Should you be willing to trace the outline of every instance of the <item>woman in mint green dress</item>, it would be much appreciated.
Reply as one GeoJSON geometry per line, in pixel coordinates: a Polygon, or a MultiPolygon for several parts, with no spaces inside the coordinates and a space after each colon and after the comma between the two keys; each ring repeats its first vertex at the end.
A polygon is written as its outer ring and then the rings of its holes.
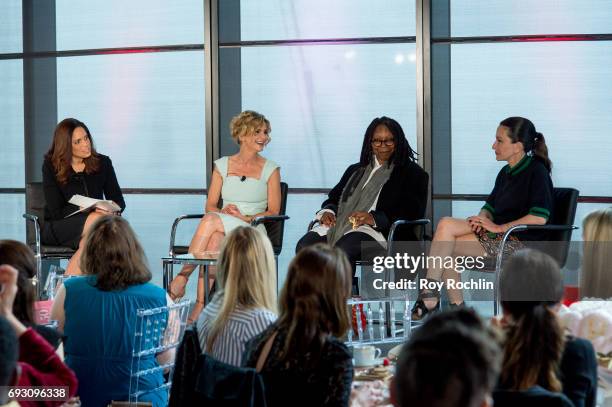
{"type": "MultiPolygon", "coordinates": [[[[225,234],[238,226],[248,225],[255,216],[277,215],[280,210],[281,199],[280,184],[280,167],[275,163],[266,159],[259,154],[270,141],[269,134],[271,130],[270,123],[262,114],[252,111],[244,111],[232,119],[230,125],[231,135],[240,148],[237,154],[216,160],[206,202],[206,214],[200,221],[189,247],[189,253],[199,253],[209,251],[218,251],[225,234]],[[223,208],[217,207],[221,197],[223,201],[223,208]]],[[[183,297],[189,276],[197,266],[185,265],[170,284],[170,296],[174,299],[183,297]]],[[[196,305],[189,319],[195,320],[205,304],[203,289],[199,287],[196,305]]],[[[258,229],[265,233],[265,227],[259,224],[258,229]]]]}

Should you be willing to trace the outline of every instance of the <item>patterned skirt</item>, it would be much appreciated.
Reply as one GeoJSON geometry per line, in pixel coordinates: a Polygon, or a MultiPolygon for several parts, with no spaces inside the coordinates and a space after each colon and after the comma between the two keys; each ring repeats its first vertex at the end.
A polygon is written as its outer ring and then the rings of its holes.
{"type": "MultiPolygon", "coordinates": [[[[476,234],[479,242],[484,249],[488,257],[496,258],[498,254],[503,236],[503,233],[497,233],[489,232],[483,229],[476,234]]],[[[523,243],[515,236],[510,236],[506,241],[503,252],[503,257],[505,258],[516,251],[525,247],[523,243]]]]}

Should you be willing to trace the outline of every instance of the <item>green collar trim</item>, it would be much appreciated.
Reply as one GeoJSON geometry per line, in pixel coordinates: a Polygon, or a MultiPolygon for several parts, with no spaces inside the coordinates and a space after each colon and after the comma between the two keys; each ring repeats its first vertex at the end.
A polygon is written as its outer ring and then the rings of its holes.
{"type": "Polygon", "coordinates": [[[521,172],[526,168],[528,167],[531,162],[533,158],[532,156],[525,155],[519,162],[512,167],[511,168],[509,164],[505,166],[506,173],[507,173],[512,176],[514,176],[521,172]]]}

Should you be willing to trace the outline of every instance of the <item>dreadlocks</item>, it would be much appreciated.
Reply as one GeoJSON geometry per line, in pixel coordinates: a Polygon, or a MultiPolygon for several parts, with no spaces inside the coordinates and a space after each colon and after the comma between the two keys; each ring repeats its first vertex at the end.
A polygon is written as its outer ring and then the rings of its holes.
{"type": "Polygon", "coordinates": [[[385,116],[379,118],[375,118],[369,125],[365,133],[360,159],[360,164],[363,166],[369,165],[373,157],[372,140],[375,129],[381,125],[385,126],[394,136],[395,146],[395,150],[388,163],[389,164],[393,163],[397,166],[401,166],[405,164],[409,161],[416,162],[415,156],[417,153],[411,148],[399,123],[395,120],[385,116]]]}

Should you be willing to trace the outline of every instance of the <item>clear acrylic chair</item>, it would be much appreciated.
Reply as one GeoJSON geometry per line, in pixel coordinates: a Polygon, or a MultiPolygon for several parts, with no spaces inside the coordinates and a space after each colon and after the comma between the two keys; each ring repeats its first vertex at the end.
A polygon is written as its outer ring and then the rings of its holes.
{"type": "Polygon", "coordinates": [[[351,346],[357,344],[399,343],[407,340],[410,334],[411,328],[411,315],[410,302],[407,297],[397,297],[395,298],[385,298],[369,300],[355,299],[349,299],[347,303],[351,317],[351,327],[347,334],[346,345],[351,346]],[[354,317],[356,323],[353,323],[353,315],[354,317]]]}
{"type": "Polygon", "coordinates": [[[130,377],[129,404],[137,403],[143,395],[162,390],[169,391],[172,384],[171,379],[155,388],[141,389],[141,381],[145,376],[160,373],[169,373],[168,377],[171,378],[174,365],[174,356],[168,362],[160,364],[152,368],[144,366],[144,360],[161,353],[177,348],[181,341],[185,329],[190,307],[190,301],[186,299],[176,304],[149,309],[138,309],[137,314],[135,332],[134,336],[130,377]]]}

